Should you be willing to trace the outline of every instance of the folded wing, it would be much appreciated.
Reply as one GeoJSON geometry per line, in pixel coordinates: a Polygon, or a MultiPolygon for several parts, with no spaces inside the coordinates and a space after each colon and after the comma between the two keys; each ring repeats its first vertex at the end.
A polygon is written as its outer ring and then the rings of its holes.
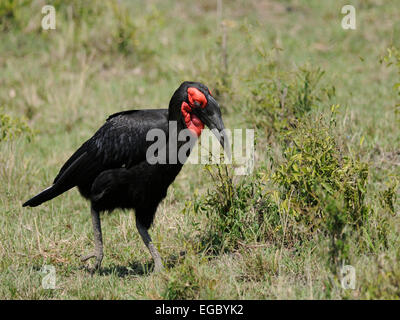
{"type": "Polygon", "coordinates": [[[128,168],[137,164],[145,160],[146,150],[151,142],[146,141],[147,132],[151,129],[156,128],[162,129],[167,133],[168,121],[168,111],[165,109],[157,109],[153,110],[134,110],[117,113],[109,117],[104,125],[96,132],[94,136],[83,144],[67,161],[63,166],[54,180],[53,185],[43,191],[23,204],[23,206],[37,206],[46,201],[50,200],[68,190],[76,186],[91,184],[100,173],[106,170],[123,167],[128,168]]]}

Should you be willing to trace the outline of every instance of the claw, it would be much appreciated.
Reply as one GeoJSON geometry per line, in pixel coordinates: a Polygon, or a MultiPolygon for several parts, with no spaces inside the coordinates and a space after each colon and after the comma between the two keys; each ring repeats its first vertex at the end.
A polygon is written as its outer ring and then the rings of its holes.
{"type": "Polygon", "coordinates": [[[92,253],[83,257],[81,257],[81,262],[85,262],[90,259],[92,258],[96,258],[96,261],[94,266],[92,267],[94,268],[88,269],[91,271],[92,275],[95,271],[100,269],[101,264],[103,257],[103,255],[102,254],[92,253]]]}
{"type": "Polygon", "coordinates": [[[93,254],[91,254],[81,257],[81,262],[84,262],[91,258],[96,257],[96,255],[92,253],[93,254]]]}

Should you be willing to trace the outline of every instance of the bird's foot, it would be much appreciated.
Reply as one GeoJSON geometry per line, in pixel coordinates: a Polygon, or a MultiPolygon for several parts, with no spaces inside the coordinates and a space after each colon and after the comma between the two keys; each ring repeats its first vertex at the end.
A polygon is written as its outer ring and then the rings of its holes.
{"type": "Polygon", "coordinates": [[[90,259],[92,258],[96,258],[96,261],[93,267],[91,268],[89,268],[90,273],[92,274],[96,271],[100,270],[101,263],[103,258],[103,253],[99,252],[94,252],[85,256],[81,257],[81,262],[85,262],[90,259]]]}

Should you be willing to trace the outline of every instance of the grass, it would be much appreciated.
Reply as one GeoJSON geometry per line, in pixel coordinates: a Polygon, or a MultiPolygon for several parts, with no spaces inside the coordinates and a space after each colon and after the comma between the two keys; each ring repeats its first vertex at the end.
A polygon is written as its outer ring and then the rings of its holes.
{"type": "Polygon", "coordinates": [[[209,0],[193,3],[166,1],[93,1],[87,8],[78,1],[50,1],[57,9],[57,30],[42,31],[40,27],[42,1],[12,1],[0,4],[0,218],[0,298],[7,299],[400,299],[399,228],[400,137],[398,108],[399,58],[399,7],[396,1],[365,0],[352,1],[357,13],[357,30],[342,30],[340,9],[347,1],[288,0],[284,1],[223,1],[222,17],[217,13],[217,2],[209,0]],[[256,171],[250,176],[232,177],[230,168],[186,165],[158,210],[151,234],[167,266],[164,272],[153,275],[151,259],[136,230],[133,212],[116,211],[102,216],[105,255],[102,271],[91,278],[82,267],[78,256],[93,249],[93,238],[88,203],[73,190],[35,209],[22,208],[23,201],[49,185],[63,163],[104,121],[110,113],[132,108],[166,108],[173,90],[184,80],[201,81],[210,87],[222,106],[225,125],[230,128],[256,128],[256,171]],[[356,290],[346,290],[340,286],[340,267],[344,262],[356,268],[356,290]],[[57,278],[56,290],[43,289],[41,267],[47,264],[55,265],[57,278]],[[298,160],[311,155],[312,160],[298,160]]]}

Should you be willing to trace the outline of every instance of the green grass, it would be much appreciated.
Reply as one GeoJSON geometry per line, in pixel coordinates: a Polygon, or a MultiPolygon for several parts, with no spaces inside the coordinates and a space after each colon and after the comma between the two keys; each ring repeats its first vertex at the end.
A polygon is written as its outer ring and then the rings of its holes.
{"type": "Polygon", "coordinates": [[[398,106],[400,99],[395,84],[400,82],[398,51],[389,56],[386,48],[399,47],[399,6],[397,1],[364,0],[352,1],[357,11],[357,30],[342,30],[340,9],[347,1],[292,0],[280,1],[223,1],[222,28],[217,11],[217,1],[185,2],[161,1],[93,1],[86,7],[79,1],[50,1],[57,9],[57,30],[43,31],[40,27],[42,1],[13,1],[0,2],[0,299],[394,299],[400,299],[399,227],[400,136],[398,106]],[[23,202],[50,184],[64,162],[104,121],[109,114],[131,108],[166,108],[174,90],[185,80],[201,81],[208,85],[221,104],[227,128],[256,128],[256,167],[253,176],[233,177],[222,168],[186,165],[158,210],[151,234],[167,266],[161,274],[152,274],[152,259],[137,233],[133,212],[116,211],[102,216],[105,256],[101,272],[91,277],[81,264],[79,256],[90,251],[94,245],[88,204],[75,189],[35,209],[21,208],[23,202]],[[340,287],[339,266],[344,262],[356,267],[356,290],[345,290],[340,287]],[[42,289],[40,268],[47,263],[56,266],[57,290],[42,289]],[[336,112],[332,117],[331,105],[341,105],[336,112]],[[311,155],[311,161],[294,162],[311,155]],[[282,108],[283,89],[288,89],[282,108]]]}

